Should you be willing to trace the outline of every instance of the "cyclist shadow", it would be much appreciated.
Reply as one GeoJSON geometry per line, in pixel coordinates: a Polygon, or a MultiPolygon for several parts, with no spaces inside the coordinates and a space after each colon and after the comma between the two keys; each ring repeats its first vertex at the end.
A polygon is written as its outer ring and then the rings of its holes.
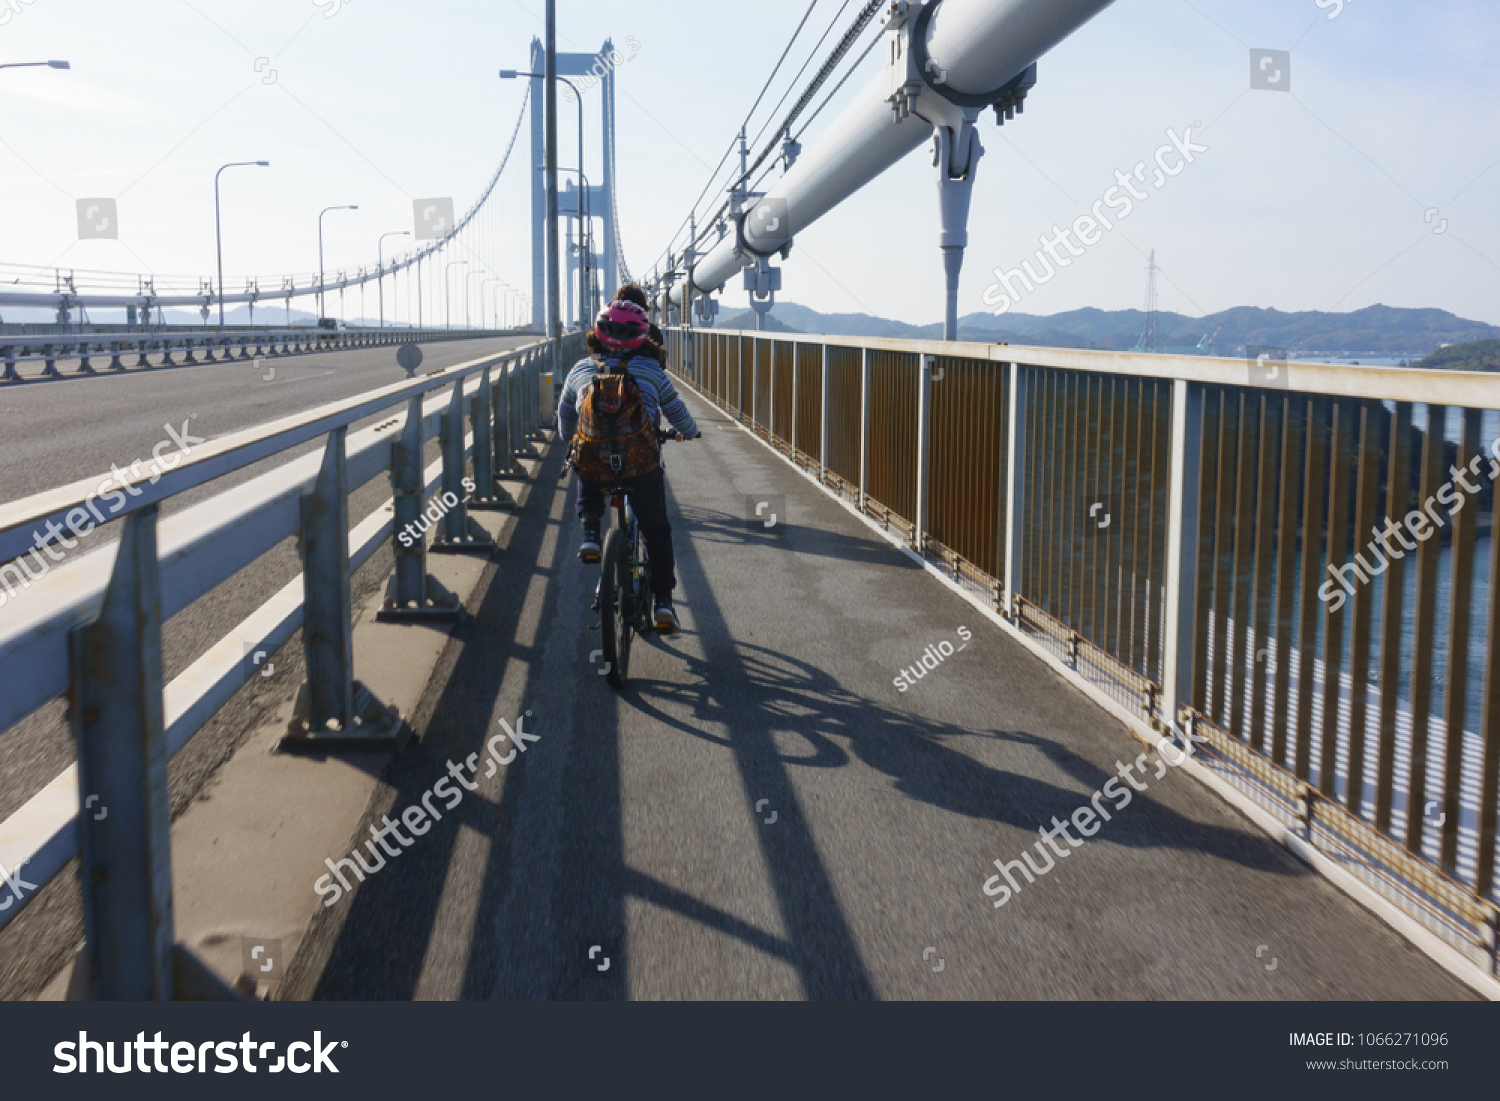
{"type": "MultiPolygon", "coordinates": [[[[839,768],[855,759],[887,775],[901,794],[949,813],[1001,823],[1032,832],[1056,818],[1067,819],[1114,776],[1059,741],[1024,731],[980,730],[927,719],[883,705],[850,690],[817,666],[764,646],[735,641],[743,676],[740,684],[726,685],[724,663],[684,654],[688,683],[634,681],[620,699],[670,729],[723,746],[751,730],[763,736],[791,734],[807,742],[807,754],[775,751],[780,766],[839,768]],[[1031,747],[1079,784],[1079,791],[991,766],[956,747],[961,739],[990,739],[1031,747]],[[729,731],[728,739],[710,732],[715,728],[729,731]],[[692,722],[677,718],[686,711],[692,722]]],[[[1142,775],[1148,791],[1132,793],[1132,799],[1094,839],[1132,849],[1159,848],[1193,851],[1258,870],[1282,874],[1302,875],[1307,871],[1274,843],[1248,832],[1200,822],[1164,805],[1150,788],[1188,781],[1171,778],[1169,767],[1157,778],[1157,756],[1149,753],[1142,775]]],[[[1134,743],[1122,740],[1119,757],[1128,763],[1141,751],[1134,743]]]]}

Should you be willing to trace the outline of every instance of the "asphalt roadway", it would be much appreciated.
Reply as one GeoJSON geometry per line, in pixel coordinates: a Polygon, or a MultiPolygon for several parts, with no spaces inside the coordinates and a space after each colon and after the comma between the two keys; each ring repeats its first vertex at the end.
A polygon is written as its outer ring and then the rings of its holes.
{"type": "Polygon", "coordinates": [[[588,608],[597,573],[578,563],[571,493],[555,480],[562,457],[554,446],[523,512],[476,590],[412,723],[419,735],[387,767],[356,838],[421,801],[442,777],[521,715],[534,741],[476,789],[352,893],[318,914],[280,996],[328,999],[1465,999],[1471,992],[1185,774],[1166,772],[1078,848],[998,909],[982,889],[996,859],[1017,860],[1054,816],[1066,819],[1140,751],[1125,730],[1020,645],[702,400],[687,397],[705,436],[667,450],[683,633],[636,641],[629,687],[616,694],[598,674],[588,608]],[[903,694],[892,678],[945,639],[956,652],[903,694]],[[784,497],[785,513],[771,530],[745,516],[768,493],[784,497]]]}
{"type": "MultiPolygon", "coordinates": [[[[0,385],[0,501],[7,502],[150,457],[152,448],[167,436],[164,425],[189,423],[192,435],[212,439],[407,379],[408,374],[396,364],[396,346],[270,358],[257,367],[251,362],[132,370],[128,372],[0,385]]],[[[27,910],[0,932],[0,999],[32,995],[56,973],[82,938],[81,906],[71,865],[30,901],[27,910]]],[[[302,570],[293,539],[287,541],[171,619],[163,628],[164,668],[168,680],[180,672],[302,570]]],[[[73,761],[76,755],[62,700],[57,700],[0,734],[0,819],[7,817],[73,761]]],[[[173,761],[169,773],[174,816],[181,813],[242,741],[283,701],[257,684],[242,689],[173,761]]],[[[530,336],[423,344],[422,374],[530,342],[530,336]]],[[[164,516],[231,488],[270,468],[322,446],[318,440],[163,502],[164,516]]],[[[383,583],[393,567],[389,548],[382,548],[356,573],[352,587],[356,605],[383,583]]],[[[350,518],[357,523],[391,496],[388,480],[377,479],[351,495],[350,518]]],[[[118,539],[114,524],[90,533],[75,553],[98,553],[118,539]]],[[[288,678],[301,675],[300,633],[281,654],[288,678]]],[[[436,442],[429,445],[427,461],[437,457],[436,442]]]]}

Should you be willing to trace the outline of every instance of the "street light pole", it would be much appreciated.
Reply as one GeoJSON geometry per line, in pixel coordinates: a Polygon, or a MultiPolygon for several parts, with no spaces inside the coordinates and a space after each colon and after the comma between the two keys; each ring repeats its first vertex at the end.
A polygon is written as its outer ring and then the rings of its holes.
{"type": "Polygon", "coordinates": [[[498,330],[498,311],[495,307],[494,295],[489,295],[487,301],[484,289],[491,284],[503,284],[503,280],[498,277],[489,277],[481,283],[480,303],[482,316],[488,306],[492,320],[492,331],[498,330]]]}
{"type": "Polygon", "coordinates": [[[552,350],[552,366],[556,369],[557,343],[561,336],[560,295],[560,251],[558,217],[557,85],[556,0],[546,0],[545,17],[544,112],[545,146],[545,184],[547,191],[547,240],[549,259],[548,288],[548,338],[555,343],[552,350]]]}
{"type": "Polygon", "coordinates": [[[67,70],[71,68],[70,62],[63,60],[54,60],[52,61],[25,63],[12,63],[0,64],[0,69],[18,68],[27,67],[46,67],[54,69],[67,70]]]}
{"type": "MultiPolygon", "coordinates": [[[[546,164],[548,196],[548,241],[550,270],[557,271],[558,253],[556,154],[556,81],[560,80],[572,89],[578,109],[579,175],[585,192],[580,201],[579,212],[580,226],[588,215],[584,212],[592,205],[583,176],[584,152],[584,122],[582,96],[571,80],[556,74],[554,33],[555,19],[555,5],[549,0],[547,11],[548,40],[547,45],[547,72],[542,74],[503,69],[500,73],[502,80],[523,77],[546,80],[547,128],[547,157],[546,164]]],[[[591,246],[588,257],[580,256],[580,315],[591,313],[592,297],[588,297],[589,309],[584,309],[585,295],[582,289],[592,263],[591,246]]],[[[560,303],[556,302],[561,289],[549,279],[549,292],[557,309],[553,312],[560,318],[560,303]]],[[[592,241],[592,223],[586,230],[592,241]]]]}
{"type": "Polygon", "coordinates": [[[410,236],[410,231],[395,231],[379,236],[377,243],[377,250],[379,269],[378,283],[380,290],[380,327],[384,329],[385,323],[383,308],[383,254],[382,247],[384,238],[395,236],[410,236]]]}
{"type": "Polygon", "coordinates": [[[358,210],[358,205],[328,207],[320,212],[318,221],[319,231],[319,280],[318,303],[318,319],[320,323],[325,311],[324,302],[325,278],[324,269],[323,224],[323,218],[326,213],[336,210],[358,210]]]}
{"type": "Polygon", "coordinates": [[[580,231],[579,255],[580,259],[579,288],[579,318],[581,327],[586,329],[592,318],[592,253],[593,231],[591,215],[591,198],[586,176],[580,169],[562,168],[558,170],[576,172],[580,180],[579,223],[580,231]]]}
{"type": "Polygon", "coordinates": [[[216,172],[214,185],[215,196],[216,244],[217,258],[219,313],[219,330],[221,334],[225,329],[224,302],[224,284],[222,254],[221,210],[220,201],[219,180],[223,171],[230,167],[247,166],[268,167],[270,162],[258,161],[256,162],[234,162],[223,166],[216,172]]]}
{"type": "Polygon", "coordinates": [[[468,264],[467,260],[449,261],[444,271],[445,322],[445,328],[451,329],[451,306],[450,289],[451,283],[449,276],[452,266],[463,266],[468,264]]]}
{"type": "Polygon", "coordinates": [[[466,273],[465,286],[465,328],[472,328],[470,317],[470,307],[472,300],[472,287],[470,280],[477,275],[483,277],[486,273],[482,270],[466,273]]]}

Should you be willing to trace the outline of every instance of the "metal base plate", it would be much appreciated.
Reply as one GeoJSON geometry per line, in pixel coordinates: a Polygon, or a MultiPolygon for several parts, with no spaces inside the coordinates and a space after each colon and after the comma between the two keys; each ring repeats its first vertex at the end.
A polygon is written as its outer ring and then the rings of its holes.
{"type": "Polygon", "coordinates": [[[425,587],[429,597],[419,606],[404,605],[397,600],[396,579],[393,575],[388,581],[385,599],[376,616],[377,623],[419,623],[442,622],[453,623],[462,620],[466,614],[462,603],[456,595],[446,589],[428,574],[425,587]]]}
{"type": "Polygon", "coordinates": [[[447,539],[441,536],[436,537],[429,546],[428,553],[460,553],[474,551],[482,551],[487,553],[497,548],[497,544],[492,535],[470,517],[467,523],[464,537],[454,540],[447,539]]]}
{"type": "Polygon", "coordinates": [[[396,709],[381,702],[357,680],[354,684],[353,721],[347,728],[313,727],[308,720],[309,704],[307,683],[301,686],[288,732],[279,743],[283,751],[399,746],[406,740],[409,730],[396,709]]]}

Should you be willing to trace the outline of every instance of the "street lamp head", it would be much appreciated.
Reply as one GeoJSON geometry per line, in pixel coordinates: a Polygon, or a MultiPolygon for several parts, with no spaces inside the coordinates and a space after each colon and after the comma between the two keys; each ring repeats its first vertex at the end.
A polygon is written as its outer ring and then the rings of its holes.
{"type": "Polygon", "coordinates": [[[519,76],[519,72],[516,70],[501,70],[499,75],[501,79],[515,79],[519,76]]]}
{"type": "Polygon", "coordinates": [[[257,161],[254,165],[261,167],[269,167],[270,162],[266,161],[257,161]]]}
{"type": "Polygon", "coordinates": [[[52,60],[47,62],[47,66],[53,69],[66,70],[72,69],[69,61],[63,60],[52,60]]]}

